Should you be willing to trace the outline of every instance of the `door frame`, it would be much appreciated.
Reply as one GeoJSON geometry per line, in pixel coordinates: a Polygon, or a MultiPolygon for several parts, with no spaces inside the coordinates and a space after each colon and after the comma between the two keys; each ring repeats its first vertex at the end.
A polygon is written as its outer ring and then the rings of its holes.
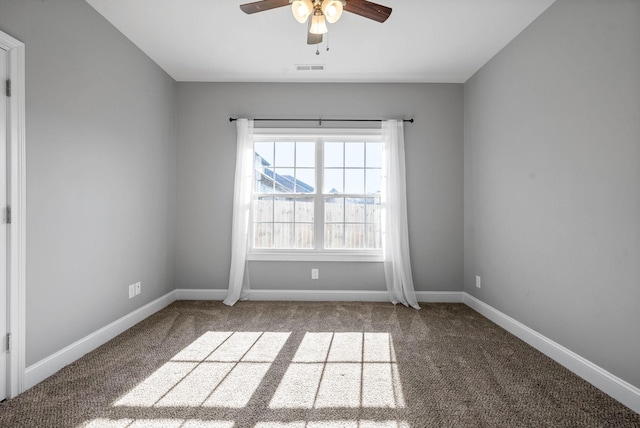
{"type": "MultiPolygon", "coordinates": [[[[7,292],[8,313],[7,326],[12,338],[12,346],[9,354],[7,376],[8,380],[7,397],[11,399],[24,391],[25,355],[26,273],[26,132],[25,121],[26,117],[25,104],[25,44],[0,30],[0,48],[7,51],[9,67],[8,74],[11,81],[11,94],[9,98],[7,127],[8,131],[8,201],[12,211],[12,220],[8,230],[9,247],[7,264],[9,273],[7,284],[7,292]]],[[[4,90],[4,81],[1,88],[4,90]]]]}

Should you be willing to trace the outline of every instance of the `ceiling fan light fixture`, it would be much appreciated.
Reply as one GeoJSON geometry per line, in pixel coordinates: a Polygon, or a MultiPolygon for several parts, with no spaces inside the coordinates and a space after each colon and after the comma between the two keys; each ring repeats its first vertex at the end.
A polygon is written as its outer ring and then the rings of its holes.
{"type": "MultiPolygon", "coordinates": [[[[291,5],[291,10],[294,17],[298,22],[307,24],[307,44],[318,46],[323,40],[323,35],[328,33],[327,22],[332,24],[340,20],[343,10],[380,23],[385,22],[392,12],[392,8],[366,0],[253,0],[252,2],[240,5],[240,9],[247,14],[252,14],[291,5]]],[[[319,49],[316,49],[316,54],[319,55],[319,49]]],[[[329,51],[328,40],[327,41],[327,51],[329,51]]]]}
{"type": "Polygon", "coordinates": [[[300,23],[305,23],[307,19],[312,13],[314,9],[312,2],[309,0],[294,0],[292,3],[292,12],[295,19],[300,23]]]}
{"type": "Polygon", "coordinates": [[[324,0],[322,3],[322,11],[325,17],[327,22],[332,23],[337,22],[340,18],[342,14],[343,9],[343,5],[342,1],[336,0],[324,0]]]}
{"type": "Polygon", "coordinates": [[[328,32],[324,15],[315,13],[312,17],[311,25],[309,31],[310,33],[315,34],[324,34],[328,32]]]}

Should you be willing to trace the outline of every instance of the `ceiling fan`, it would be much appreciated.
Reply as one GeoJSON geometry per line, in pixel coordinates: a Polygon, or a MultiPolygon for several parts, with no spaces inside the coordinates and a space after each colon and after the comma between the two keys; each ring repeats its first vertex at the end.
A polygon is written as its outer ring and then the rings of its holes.
{"type": "Polygon", "coordinates": [[[385,22],[392,12],[391,8],[365,0],[263,0],[241,5],[240,9],[247,14],[251,14],[265,11],[289,5],[291,5],[294,18],[301,23],[305,23],[310,16],[307,40],[307,44],[317,44],[322,42],[322,35],[328,32],[326,22],[335,23],[340,17],[343,10],[381,23],[385,22]]]}

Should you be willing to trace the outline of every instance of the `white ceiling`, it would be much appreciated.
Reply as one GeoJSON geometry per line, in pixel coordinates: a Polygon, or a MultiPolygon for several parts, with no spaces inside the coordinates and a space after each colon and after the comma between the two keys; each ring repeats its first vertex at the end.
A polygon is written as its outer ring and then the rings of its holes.
{"type": "Polygon", "coordinates": [[[177,81],[268,82],[284,82],[308,81],[329,82],[464,82],[556,0],[379,0],[375,2],[394,8],[386,23],[380,23],[346,12],[338,22],[329,26],[329,53],[324,42],[320,47],[320,55],[316,55],[316,46],[306,45],[306,26],[295,21],[288,6],[250,15],[239,10],[239,5],[253,0],[85,0],[177,81]],[[325,71],[296,71],[296,65],[323,64],[325,71]]]}

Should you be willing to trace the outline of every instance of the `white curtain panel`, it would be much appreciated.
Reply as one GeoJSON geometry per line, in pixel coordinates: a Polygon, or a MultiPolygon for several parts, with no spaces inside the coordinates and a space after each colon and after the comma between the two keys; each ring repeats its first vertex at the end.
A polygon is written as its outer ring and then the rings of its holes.
{"type": "Polygon", "coordinates": [[[407,217],[405,158],[403,121],[389,120],[382,122],[382,132],[385,142],[384,181],[383,199],[384,269],[387,287],[392,304],[400,303],[420,310],[415,293],[411,270],[407,217]]]}
{"type": "Polygon", "coordinates": [[[247,258],[249,233],[249,225],[251,201],[251,194],[253,179],[254,156],[253,143],[253,120],[245,119],[237,119],[237,149],[234,191],[231,262],[228,293],[223,303],[230,306],[234,305],[237,301],[248,297],[249,289],[247,258]]]}

